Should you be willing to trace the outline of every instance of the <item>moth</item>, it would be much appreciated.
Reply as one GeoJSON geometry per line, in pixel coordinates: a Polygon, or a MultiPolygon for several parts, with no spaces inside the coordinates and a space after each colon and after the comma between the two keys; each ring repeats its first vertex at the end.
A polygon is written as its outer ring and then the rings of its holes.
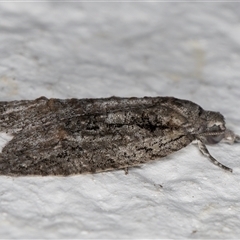
{"type": "Polygon", "coordinates": [[[164,157],[185,147],[191,143],[196,142],[200,151],[204,155],[213,163],[223,169],[231,172],[233,170],[219,162],[207,151],[206,144],[215,144],[224,139],[232,143],[240,141],[240,137],[225,127],[224,117],[219,112],[206,111],[196,104],[190,101],[169,97],[120,98],[116,97],[93,99],[49,99],[42,97],[35,100],[27,100],[4,102],[0,102],[0,132],[11,135],[12,139],[4,146],[0,155],[0,174],[17,176],[30,175],[67,175],[99,172],[120,169],[126,169],[136,166],[164,157]]]}

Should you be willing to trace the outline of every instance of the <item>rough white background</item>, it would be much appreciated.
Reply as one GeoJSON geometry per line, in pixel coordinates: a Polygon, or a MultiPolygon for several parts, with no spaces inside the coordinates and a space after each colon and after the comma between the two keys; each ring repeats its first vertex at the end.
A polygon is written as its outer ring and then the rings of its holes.
{"type": "MultiPolygon", "coordinates": [[[[206,109],[219,111],[225,116],[229,127],[240,134],[240,116],[239,112],[240,82],[240,3],[175,3],[123,3],[118,2],[72,3],[36,3],[1,3],[0,5],[0,100],[33,99],[41,96],[63,98],[107,97],[112,96],[172,96],[192,100],[206,109]]],[[[234,170],[233,174],[228,173],[215,166],[202,156],[194,145],[188,147],[159,161],[145,165],[141,168],[131,169],[127,175],[122,171],[67,177],[0,177],[0,238],[158,238],[238,238],[240,234],[240,145],[219,144],[208,148],[214,157],[234,170]]]]}

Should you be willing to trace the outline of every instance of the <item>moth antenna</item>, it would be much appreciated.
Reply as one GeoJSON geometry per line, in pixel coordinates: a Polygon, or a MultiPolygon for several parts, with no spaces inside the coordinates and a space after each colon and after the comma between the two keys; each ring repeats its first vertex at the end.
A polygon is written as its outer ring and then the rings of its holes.
{"type": "Polygon", "coordinates": [[[230,168],[224,165],[219,162],[212,156],[211,155],[208,150],[204,143],[201,140],[197,139],[198,147],[201,153],[205,156],[214,164],[227,171],[231,172],[234,171],[230,168]]]}

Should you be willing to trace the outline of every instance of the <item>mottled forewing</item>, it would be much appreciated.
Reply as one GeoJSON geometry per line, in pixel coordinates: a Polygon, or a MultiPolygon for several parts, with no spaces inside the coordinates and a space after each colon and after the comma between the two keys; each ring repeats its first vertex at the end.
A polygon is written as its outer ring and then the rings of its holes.
{"type": "Polygon", "coordinates": [[[1,131],[7,130],[14,134],[14,138],[6,145],[1,154],[0,172],[4,174],[23,175],[65,175],[92,172],[99,172],[114,169],[121,169],[140,165],[149,161],[163,157],[184,147],[192,141],[192,136],[187,134],[183,126],[188,120],[165,103],[167,99],[163,98],[122,99],[116,98],[89,100],[91,99],[79,100],[75,99],[63,100],[42,98],[32,101],[18,101],[10,106],[5,105],[1,117],[1,131]]]}

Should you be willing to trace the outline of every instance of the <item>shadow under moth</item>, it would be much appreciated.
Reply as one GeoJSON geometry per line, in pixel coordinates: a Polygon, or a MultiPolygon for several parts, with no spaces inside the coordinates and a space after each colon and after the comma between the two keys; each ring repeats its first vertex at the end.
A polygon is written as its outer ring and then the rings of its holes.
{"type": "Polygon", "coordinates": [[[232,170],[217,161],[208,151],[205,144],[215,144],[224,139],[231,143],[240,142],[240,137],[236,135],[225,127],[224,117],[219,112],[206,111],[193,102],[170,97],[119,98],[115,97],[96,99],[49,99],[42,97],[35,100],[27,100],[4,102],[0,102],[0,132],[13,136],[3,148],[0,154],[0,174],[17,176],[30,175],[68,175],[86,173],[93,173],[111,170],[122,169],[126,170],[130,167],[137,166],[168,155],[181,149],[193,142],[197,143],[200,151],[205,156],[213,163],[223,169],[231,172],[232,170]]]}

